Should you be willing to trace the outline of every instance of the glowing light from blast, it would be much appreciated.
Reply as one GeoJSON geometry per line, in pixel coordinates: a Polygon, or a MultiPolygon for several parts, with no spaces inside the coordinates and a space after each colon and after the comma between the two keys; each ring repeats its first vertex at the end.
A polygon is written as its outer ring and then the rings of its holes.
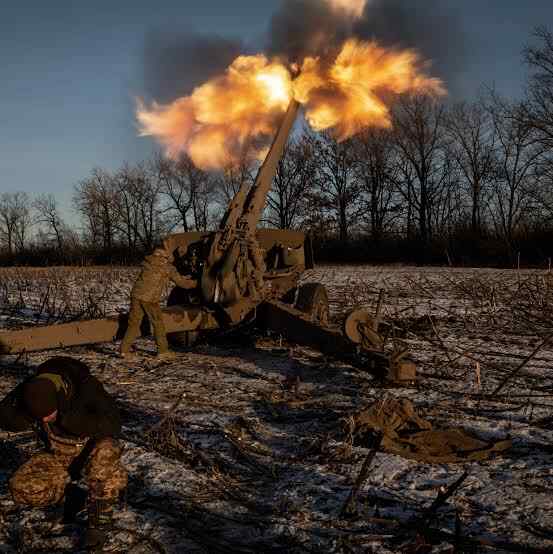
{"type": "Polygon", "coordinates": [[[262,73],[256,76],[258,81],[265,83],[269,91],[269,96],[272,102],[279,103],[286,105],[289,103],[290,99],[289,83],[279,75],[277,75],[266,73],[262,73]]]}
{"type": "Polygon", "coordinates": [[[294,82],[294,95],[305,107],[307,120],[314,129],[319,131],[331,128],[338,140],[346,140],[366,126],[387,127],[391,125],[389,109],[382,98],[387,93],[399,94],[408,92],[441,95],[446,92],[441,80],[425,76],[420,70],[420,62],[417,54],[412,50],[397,51],[385,49],[374,42],[366,43],[351,39],[344,44],[334,63],[328,68],[324,68],[317,58],[307,58],[304,62],[299,76],[294,82]]]}
{"type": "Polygon", "coordinates": [[[353,17],[358,18],[362,16],[367,0],[328,0],[333,9],[337,11],[342,11],[353,17]]]}
{"type": "Polygon", "coordinates": [[[195,89],[192,94],[165,105],[154,103],[149,108],[139,101],[137,108],[137,117],[140,127],[140,134],[154,136],[164,147],[168,155],[175,158],[182,153],[188,154],[196,165],[205,169],[223,168],[241,160],[247,147],[251,148],[252,155],[260,158],[266,151],[266,145],[272,137],[280,119],[292,98],[303,104],[307,121],[316,130],[331,130],[338,140],[345,140],[367,126],[390,127],[390,111],[384,99],[390,95],[410,92],[437,95],[445,94],[443,83],[438,79],[427,76],[424,72],[424,65],[415,51],[386,49],[373,42],[362,42],[352,39],[345,42],[334,61],[308,57],[299,65],[300,75],[293,80],[289,69],[277,60],[269,60],[263,55],[237,57],[224,74],[195,89]]]}
{"type": "MultiPolygon", "coordinates": [[[[246,147],[252,140],[270,139],[278,122],[279,117],[286,108],[291,98],[291,77],[286,67],[277,62],[271,62],[263,55],[252,56],[241,56],[235,59],[224,75],[211,80],[194,90],[190,96],[179,99],[167,105],[153,104],[149,110],[139,101],[137,108],[137,118],[140,125],[140,136],[154,135],[161,143],[170,157],[176,158],[182,153],[187,153],[198,167],[213,169],[231,165],[241,158],[246,147]]],[[[252,155],[260,155],[261,148],[252,155]]]]}

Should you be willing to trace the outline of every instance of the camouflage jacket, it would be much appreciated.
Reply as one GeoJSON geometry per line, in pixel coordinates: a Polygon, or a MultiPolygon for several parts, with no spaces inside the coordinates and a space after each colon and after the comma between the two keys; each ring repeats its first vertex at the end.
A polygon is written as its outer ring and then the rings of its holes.
{"type": "MultiPolygon", "coordinates": [[[[88,367],[78,360],[68,357],[59,356],[49,359],[38,367],[36,374],[47,373],[60,375],[65,385],[64,390],[58,391],[58,415],[55,422],[56,431],[75,437],[89,437],[99,439],[109,437],[116,437],[121,432],[121,424],[119,411],[114,400],[105,390],[102,384],[95,377],[91,375],[88,367]]],[[[22,399],[23,384],[35,376],[31,376],[13,389],[0,403],[0,428],[8,431],[17,432],[31,429],[36,422],[27,414],[22,399]]]]}
{"type": "Polygon", "coordinates": [[[142,302],[159,303],[160,299],[165,288],[169,281],[174,282],[177,286],[187,289],[194,287],[196,282],[190,278],[182,276],[176,269],[173,264],[164,262],[157,256],[151,255],[146,257],[141,271],[131,291],[131,298],[142,302]]]}

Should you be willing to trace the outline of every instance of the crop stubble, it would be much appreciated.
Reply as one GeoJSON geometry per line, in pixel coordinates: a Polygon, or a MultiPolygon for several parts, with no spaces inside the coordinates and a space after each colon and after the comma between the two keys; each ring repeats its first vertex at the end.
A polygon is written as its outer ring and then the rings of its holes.
{"type": "MultiPolygon", "coordinates": [[[[408,345],[421,375],[415,387],[405,389],[382,387],[367,374],[275,337],[255,336],[250,343],[230,337],[180,353],[174,362],[160,365],[153,356],[153,342],[139,340],[139,361],[129,364],[116,358],[116,345],[81,346],[65,352],[85,360],[119,402],[124,416],[125,460],[132,476],[125,510],[118,513],[118,532],[111,544],[115,551],[282,552],[399,552],[433,541],[436,553],[457,544],[458,551],[537,551],[553,547],[551,440],[553,383],[550,370],[553,357],[550,344],[536,348],[552,330],[553,277],[548,271],[354,266],[323,266],[306,275],[306,280],[323,282],[329,290],[332,318],[335,323],[354,305],[375,309],[380,290],[385,290],[383,333],[408,345]],[[408,397],[435,425],[460,426],[490,438],[512,437],[514,446],[507,456],[469,466],[469,476],[419,532],[418,519],[464,472],[456,465],[429,466],[378,451],[357,494],[357,516],[345,520],[341,512],[370,451],[352,440],[345,431],[348,415],[385,395],[408,397]]],[[[136,268],[0,269],[0,322],[7,328],[110,315],[125,309],[136,268]]],[[[10,472],[37,447],[31,435],[0,434],[5,456],[0,473],[0,538],[7,544],[24,549],[51,541],[51,548],[71,552],[71,540],[42,525],[41,511],[27,511],[16,526],[19,514],[7,495],[6,480],[10,472]]],[[[0,360],[3,376],[0,392],[7,392],[33,365],[54,354],[46,352],[0,360]]]]}

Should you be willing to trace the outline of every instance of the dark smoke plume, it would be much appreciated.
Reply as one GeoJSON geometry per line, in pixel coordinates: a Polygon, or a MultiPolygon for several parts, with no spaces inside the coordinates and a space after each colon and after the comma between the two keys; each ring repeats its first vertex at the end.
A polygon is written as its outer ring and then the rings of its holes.
{"type": "MultiPolygon", "coordinates": [[[[431,73],[444,80],[448,89],[455,96],[455,82],[464,68],[465,61],[464,36],[451,4],[440,0],[368,0],[363,17],[354,23],[345,15],[338,14],[323,0],[284,0],[270,20],[265,51],[270,56],[279,56],[291,62],[300,61],[307,55],[323,56],[334,51],[348,36],[366,40],[375,39],[384,46],[392,47],[413,48],[432,64],[431,73]]],[[[168,35],[162,32],[149,34],[145,47],[145,93],[163,103],[188,94],[197,86],[214,76],[222,73],[238,55],[256,52],[239,40],[214,36],[200,36],[193,33],[168,35]]]]}
{"type": "Polygon", "coordinates": [[[340,17],[324,0],[284,0],[278,10],[271,18],[267,49],[267,54],[280,56],[291,62],[299,62],[307,55],[320,55],[333,49],[351,34],[351,21],[345,17],[340,17]]]}
{"type": "Polygon", "coordinates": [[[169,36],[165,33],[151,33],[147,38],[145,46],[145,92],[153,98],[162,103],[173,100],[177,97],[190,94],[194,88],[216,75],[223,73],[236,57],[245,53],[246,47],[241,41],[217,36],[203,36],[192,33],[169,36]]]}
{"type": "Polygon", "coordinates": [[[353,23],[346,17],[340,17],[322,0],[284,0],[270,21],[267,51],[273,55],[279,55],[293,62],[308,54],[320,55],[325,50],[332,50],[346,38],[353,37],[365,40],[375,39],[384,46],[391,47],[413,48],[432,63],[432,74],[442,78],[450,89],[465,62],[464,35],[453,10],[442,0],[368,0],[363,17],[353,23]]]}

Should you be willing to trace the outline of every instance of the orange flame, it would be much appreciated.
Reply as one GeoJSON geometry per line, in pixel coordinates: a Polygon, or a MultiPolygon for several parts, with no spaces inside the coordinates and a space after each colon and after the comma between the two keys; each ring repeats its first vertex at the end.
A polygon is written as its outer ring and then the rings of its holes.
{"type": "Polygon", "coordinates": [[[281,63],[268,61],[264,55],[251,56],[238,56],[223,76],[214,79],[195,89],[191,95],[177,100],[167,105],[153,104],[149,110],[140,101],[137,110],[137,117],[141,127],[140,134],[155,136],[163,145],[168,155],[176,159],[180,153],[187,152],[196,165],[203,168],[221,168],[239,159],[243,149],[251,139],[265,138],[271,135],[279,116],[287,107],[291,94],[291,75],[281,63]]]}
{"type": "Polygon", "coordinates": [[[397,51],[383,48],[374,42],[362,42],[353,39],[346,41],[333,63],[325,64],[320,59],[309,57],[302,62],[299,76],[294,80],[289,69],[277,60],[269,60],[263,55],[237,57],[223,75],[209,81],[194,90],[190,96],[181,98],[167,105],[153,104],[149,109],[140,101],[137,108],[141,136],[155,136],[172,158],[186,152],[197,166],[206,169],[218,169],[242,160],[246,146],[252,146],[254,155],[260,156],[267,151],[264,147],[273,134],[279,119],[293,97],[304,105],[306,119],[316,131],[331,129],[338,140],[345,140],[367,126],[390,127],[390,113],[384,98],[391,93],[396,94],[411,92],[439,95],[446,93],[442,81],[424,74],[422,62],[415,52],[410,50],[397,51]]]}
{"type": "Polygon", "coordinates": [[[306,118],[312,127],[318,131],[331,128],[338,140],[346,140],[366,126],[387,127],[391,125],[389,108],[382,98],[388,93],[399,94],[407,92],[441,95],[446,93],[441,80],[425,76],[420,70],[420,62],[417,54],[412,50],[397,51],[384,49],[374,42],[364,43],[350,38],[343,46],[334,63],[325,69],[317,58],[307,58],[304,62],[299,76],[293,83],[295,97],[306,107],[306,118]]]}

